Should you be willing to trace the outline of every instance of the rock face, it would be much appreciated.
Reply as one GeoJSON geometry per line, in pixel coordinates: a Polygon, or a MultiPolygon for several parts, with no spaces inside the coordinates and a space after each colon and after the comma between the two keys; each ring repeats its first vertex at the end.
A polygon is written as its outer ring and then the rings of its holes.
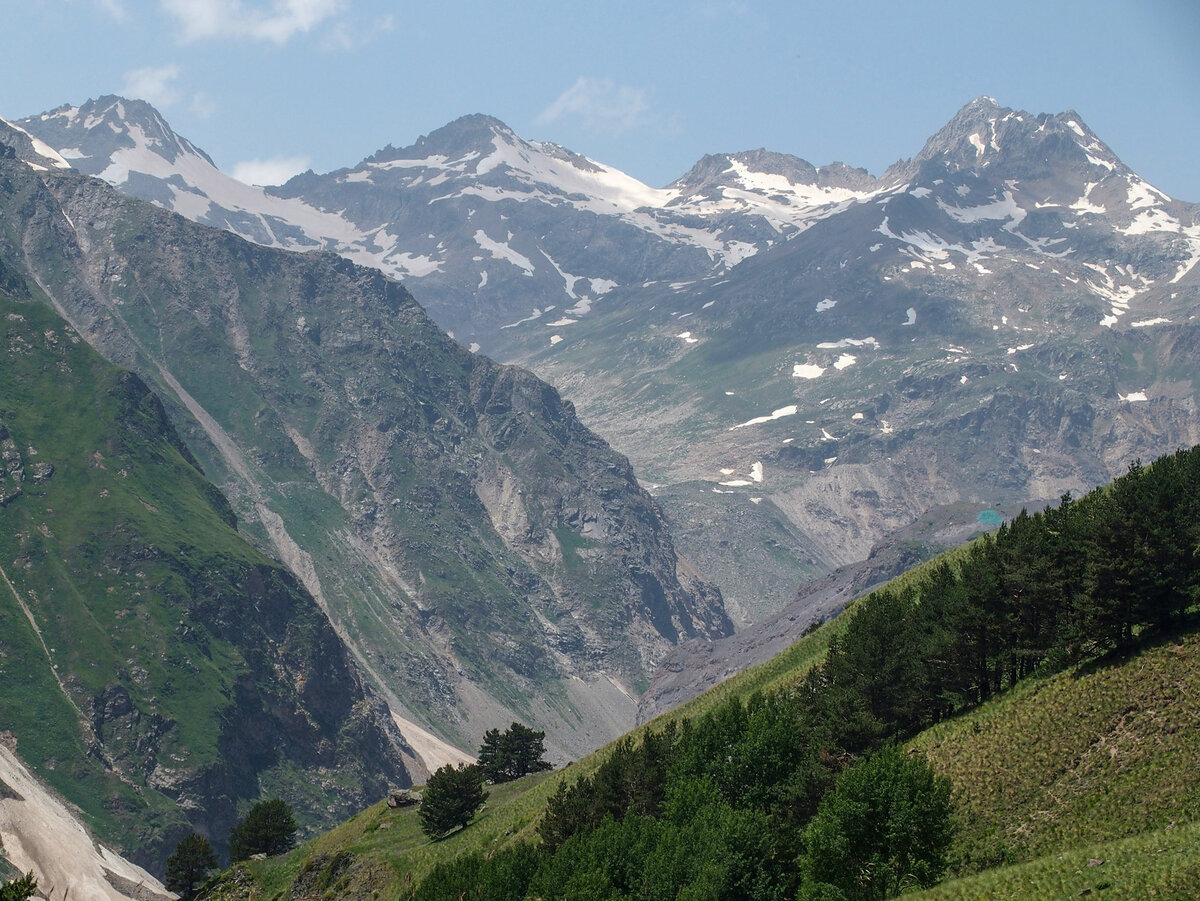
{"type": "Polygon", "coordinates": [[[680,546],[718,580],[733,616],[743,622],[761,620],[790,600],[796,582],[863,558],[877,541],[941,504],[1021,505],[1109,482],[1138,457],[1148,459],[1200,440],[1196,411],[1200,240],[1199,208],[1164,196],[1124,166],[1075,113],[1033,116],[982,98],[967,105],[913,160],[896,165],[865,195],[713,279],[617,290],[550,348],[532,341],[522,359],[572,398],[587,421],[630,456],[680,530],[680,546]],[[774,548],[754,579],[725,576],[764,545],[774,548]]]}
{"type": "Polygon", "coordinates": [[[574,755],[624,731],[635,717],[635,699],[658,660],[680,639],[731,632],[719,594],[680,565],[656,503],[637,483],[628,462],[586,429],[556,391],[527,373],[468,353],[446,337],[399,284],[330,254],[297,255],[265,249],[124,197],[93,178],[40,173],[13,161],[5,171],[14,254],[6,255],[89,342],[161,390],[188,446],[229,495],[244,531],[281,558],[320,602],[370,678],[395,711],[468,748],[494,723],[521,719],[545,730],[557,755],[574,755]]]}
{"type": "MultiPolygon", "coordinates": [[[[110,367],[46,305],[0,297],[0,341],[5,361],[0,381],[5,480],[19,480],[22,489],[0,511],[0,623],[6,636],[0,660],[0,713],[9,745],[62,796],[73,802],[116,851],[159,873],[179,838],[196,829],[222,849],[241,808],[264,793],[286,797],[305,826],[327,826],[381,797],[390,785],[410,783],[403,756],[412,754],[317,604],[288,571],[256,551],[237,534],[233,512],[171,427],[163,406],[137,375],[110,367]]],[[[56,860],[64,847],[25,835],[21,852],[62,890],[61,875],[84,861],[56,860]]]]}

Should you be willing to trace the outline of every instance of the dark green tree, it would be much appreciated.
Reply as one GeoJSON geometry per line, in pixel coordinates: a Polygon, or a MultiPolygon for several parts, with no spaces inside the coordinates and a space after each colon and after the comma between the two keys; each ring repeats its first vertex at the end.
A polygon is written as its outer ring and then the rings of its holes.
{"type": "Polygon", "coordinates": [[[235,862],[247,859],[253,855],[261,853],[271,856],[283,853],[294,846],[297,825],[290,807],[282,799],[272,799],[256,803],[242,820],[237,823],[230,836],[230,858],[235,862]]]}
{"type": "Polygon", "coordinates": [[[29,872],[25,876],[7,883],[0,885],[0,901],[26,901],[33,896],[37,889],[37,883],[33,873],[29,872]]]}
{"type": "Polygon", "coordinates": [[[826,795],[806,831],[806,850],[800,864],[804,881],[801,898],[837,897],[828,887],[838,890],[847,901],[873,901],[894,897],[906,889],[934,885],[946,869],[946,853],[952,837],[949,779],[935,774],[924,758],[907,756],[900,748],[889,747],[843,771],[833,790],[826,795]]]}
{"type": "Polygon", "coordinates": [[[184,901],[191,901],[197,889],[218,865],[216,854],[208,840],[196,833],[192,833],[180,841],[174,853],[166,860],[166,887],[178,893],[184,901]]]}
{"type": "Polygon", "coordinates": [[[534,730],[518,722],[513,722],[508,730],[501,734],[497,728],[486,731],[478,756],[478,765],[483,776],[486,780],[497,784],[514,780],[529,774],[550,769],[552,765],[545,761],[544,732],[534,730]]]}
{"type": "Polygon", "coordinates": [[[489,796],[483,789],[483,777],[478,767],[465,765],[455,768],[448,764],[438,769],[430,778],[423,792],[419,813],[422,829],[428,837],[436,839],[458,827],[465,827],[489,796]]]}

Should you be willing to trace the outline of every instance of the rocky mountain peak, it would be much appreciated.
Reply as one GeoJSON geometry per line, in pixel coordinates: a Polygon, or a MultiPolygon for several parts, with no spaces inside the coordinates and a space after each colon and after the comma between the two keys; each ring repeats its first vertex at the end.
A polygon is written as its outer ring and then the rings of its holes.
{"type": "Polygon", "coordinates": [[[771,152],[761,148],[749,151],[705,155],[684,175],[671,184],[671,188],[686,192],[698,191],[714,185],[727,186],[739,170],[782,176],[792,184],[817,184],[818,169],[806,160],[786,154],[771,152]]]}
{"type": "Polygon", "coordinates": [[[727,187],[745,188],[746,177],[755,175],[776,176],[786,179],[788,187],[807,186],[825,188],[838,188],[861,192],[873,190],[878,181],[864,169],[851,167],[839,161],[818,167],[800,157],[759,149],[738,152],[705,155],[684,175],[668,186],[684,195],[727,187]]]}
{"type": "Polygon", "coordinates": [[[144,101],[113,95],[105,95],[75,107],[67,104],[45,113],[22,120],[18,124],[54,147],[64,148],[63,154],[75,169],[91,175],[100,175],[114,163],[117,154],[154,154],[172,164],[184,156],[197,156],[210,166],[214,165],[210,157],[189,141],[174,132],[156,108],[144,101]]]}
{"type": "Polygon", "coordinates": [[[425,135],[420,136],[412,145],[400,148],[389,145],[366,159],[364,163],[378,164],[396,160],[417,160],[440,157],[450,160],[456,160],[473,153],[485,154],[491,151],[497,138],[507,143],[521,143],[521,139],[502,121],[489,115],[476,113],[463,116],[425,135]]]}
{"type": "Polygon", "coordinates": [[[1056,115],[1030,113],[1001,106],[991,97],[983,96],[969,102],[944,126],[929,139],[917,157],[895,164],[884,176],[884,181],[896,184],[917,179],[924,171],[935,177],[951,172],[985,173],[994,178],[1038,179],[1091,176],[1083,180],[1099,181],[1102,174],[1127,174],[1128,170],[1108,147],[1101,142],[1073,110],[1056,115]]]}

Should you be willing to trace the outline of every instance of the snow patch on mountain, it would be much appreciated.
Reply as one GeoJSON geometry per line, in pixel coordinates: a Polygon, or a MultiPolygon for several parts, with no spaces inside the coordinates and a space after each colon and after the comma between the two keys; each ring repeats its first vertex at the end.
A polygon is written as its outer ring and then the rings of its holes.
{"type": "Polygon", "coordinates": [[[59,152],[21,127],[0,117],[0,123],[26,136],[30,141],[34,152],[46,161],[47,165],[43,165],[27,160],[27,164],[32,168],[44,171],[51,168],[70,169],[71,165],[59,152]]]}
{"type": "Polygon", "coordinates": [[[821,376],[824,372],[826,368],[815,364],[802,364],[798,363],[793,365],[793,370],[792,374],[793,378],[815,379],[821,376]]]}
{"type": "Polygon", "coordinates": [[[850,338],[843,338],[835,342],[822,342],[816,346],[820,349],[839,349],[853,347],[857,348],[862,347],[871,348],[877,350],[881,347],[879,343],[873,336],[860,339],[850,338]]]}
{"type": "MultiPolygon", "coordinates": [[[[475,232],[473,237],[476,244],[496,259],[508,262],[525,272],[526,276],[533,276],[535,270],[531,260],[513,249],[505,242],[494,241],[480,228],[475,232]]],[[[512,233],[508,233],[508,240],[512,240],[512,233]]]]}
{"type": "Polygon", "coordinates": [[[729,431],[738,430],[747,427],[762,424],[782,418],[795,415],[798,411],[797,405],[789,405],[784,407],[776,409],[769,415],[753,418],[745,422],[730,427],[729,431]]]}

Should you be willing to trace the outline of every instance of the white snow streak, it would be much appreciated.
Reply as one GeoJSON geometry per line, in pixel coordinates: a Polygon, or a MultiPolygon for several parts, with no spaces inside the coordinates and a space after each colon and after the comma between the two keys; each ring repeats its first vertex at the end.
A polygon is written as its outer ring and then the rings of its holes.
{"type": "Polygon", "coordinates": [[[788,416],[795,415],[798,411],[797,405],[790,405],[774,410],[770,415],[757,417],[742,423],[733,426],[728,429],[730,431],[736,430],[750,426],[762,424],[788,416]]]}

